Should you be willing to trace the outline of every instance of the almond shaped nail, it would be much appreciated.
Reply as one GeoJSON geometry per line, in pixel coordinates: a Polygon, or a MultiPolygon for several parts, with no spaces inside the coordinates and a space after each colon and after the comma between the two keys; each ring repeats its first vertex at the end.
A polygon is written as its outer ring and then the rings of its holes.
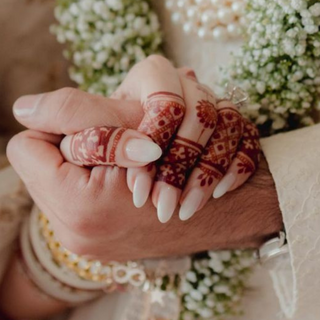
{"type": "Polygon", "coordinates": [[[179,216],[180,220],[184,221],[189,219],[198,211],[201,204],[204,198],[204,194],[203,191],[197,188],[192,188],[188,193],[181,205],[180,211],[179,212],[179,216]]]}
{"type": "Polygon", "coordinates": [[[221,197],[227,193],[234,183],[236,179],[236,177],[234,173],[229,173],[227,174],[226,174],[216,187],[213,193],[213,197],[216,198],[216,199],[221,197]]]}
{"type": "Polygon", "coordinates": [[[161,157],[162,153],[162,151],[160,147],[155,143],[149,140],[139,139],[131,139],[126,142],[125,147],[125,153],[128,159],[133,161],[145,163],[149,163],[157,160],[161,157]]]}
{"type": "Polygon", "coordinates": [[[139,173],[136,178],[134,183],[133,192],[133,202],[135,206],[135,207],[140,208],[147,202],[152,186],[152,182],[153,182],[150,176],[146,173],[139,173]]]}
{"type": "Polygon", "coordinates": [[[171,218],[176,208],[178,201],[178,191],[174,189],[176,188],[170,187],[162,187],[159,193],[158,203],[157,206],[157,210],[158,218],[161,223],[165,223],[169,221],[171,218]]]}

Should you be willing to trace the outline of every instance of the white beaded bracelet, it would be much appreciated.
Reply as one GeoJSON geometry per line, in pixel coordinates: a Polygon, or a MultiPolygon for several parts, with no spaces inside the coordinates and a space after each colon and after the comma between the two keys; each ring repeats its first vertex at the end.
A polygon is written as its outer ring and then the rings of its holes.
{"type": "Polygon", "coordinates": [[[65,256],[63,261],[59,260],[54,252],[49,249],[53,243],[59,244],[51,235],[48,239],[48,234],[52,234],[53,232],[47,222],[42,226],[43,220],[47,220],[36,207],[31,212],[30,227],[31,241],[35,251],[39,259],[45,268],[53,275],[61,281],[69,285],[86,290],[104,290],[108,292],[114,290],[118,287],[128,286],[141,287],[146,279],[146,275],[143,266],[135,262],[128,262],[124,264],[113,262],[104,265],[99,261],[89,261],[70,252],[58,244],[60,255],[65,256]],[[90,277],[86,276],[89,271],[90,277]]]}
{"type": "Polygon", "coordinates": [[[99,296],[102,292],[94,291],[84,291],[77,288],[72,287],[68,286],[56,279],[46,271],[43,267],[39,262],[33,250],[30,242],[29,225],[29,218],[25,220],[25,221],[22,227],[20,237],[20,244],[23,262],[28,270],[27,274],[30,279],[42,292],[51,297],[57,300],[66,302],[72,304],[79,304],[84,302],[89,301],[99,296]]]}
{"type": "Polygon", "coordinates": [[[47,245],[40,233],[38,222],[39,209],[35,206],[31,213],[30,221],[29,225],[30,235],[32,246],[42,266],[53,276],[63,283],[70,286],[85,290],[103,290],[106,286],[106,284],[102,283],[85,280],[79,277],[78,275],[71,271],[66,267],[62,267],[55,263],[52,257],[50,250],[48,250],[47,245]]]}

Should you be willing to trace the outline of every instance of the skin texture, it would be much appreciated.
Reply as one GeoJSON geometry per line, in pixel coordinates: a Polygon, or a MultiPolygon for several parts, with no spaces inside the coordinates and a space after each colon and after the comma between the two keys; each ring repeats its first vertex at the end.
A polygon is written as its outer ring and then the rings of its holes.
{"type": "Polygon", "coordinates": [[[70,305],[55,300],[41,292],[38,288],[27,276],[22,269],[19,259],[15,255],[10,264],[10,268],[8,268],[1,286],[0,289],[0,310],[9,317],[7,319],[20,320],[26,319],[31,320],[37,320],[49,317],[60,313],[67,309],[70,305]]]}
{"type": "Polygon", "coordinates": [[[154,161],[161,157],[162,152],[159,146],[153,142],[150,138],[134,130],[129,129],[103,126],[104,127],[94,127],[86,129],[75,134],[66,137],[61,141],[60,149],[66,161],[82,166],[87,166],[91,167],[101,165],[124,167],[139,167],[147,165],[150,161],[154,161]],[[134,157],[134,160],[130,158],[134,157]]]}
{"type": "MultiPolygon", "coordinates": [[[[59,147],[64,135],[73,135],[90,127],[113,126],[137,129],[145,115],[140,103],[131,91],[124,91],[120,88],[113,98],[122,99],[121,103],[117,100],[94,96],[69,88],[38,96],[23,97],[17,101],[14,108],[17,120],[29,129],[13,137],[8,146],[7,153],[10,161],[26,185],[31,195],[39,207],[48,216],[58,238],[64,246],[74,252],[105,261],[114,260],[122,261],[193,253],[209,249],[219,249],[256,247],[282,228],[282,221],[273,180],[264,160],[255,175],[241,188],[217,200],[212,199],[192,219],[181,223],[176,213],[168,224],[160,224],[156,216],[156,210],[150,199],[142,209],[135,208],[131,200],[131,192],[127,187],[127,170],[116,167],[96,166],[90,170],[64,161],[59,147]],[[96,112],[91,112],[94,104],[96,112]],[[16,112],[21,109],[25,112],[16,112]]],[[[40,310],[32,307],[39,298],[39,292],[31,283],[19,276],[16,257],[7,271],[6,281],[0,289],[0,307],[13,319],[40,318],[63,311],[67,306],[56,301],[47,300],[40,310]],[[18,301],[18,308],[14,301],[18,301]]],[[[153,57],[149,62],[153,67],[158,68],[164,63],[163,59],[153,57]]],[[[200,117],[200,123],[210,128],[211,123],[200,117]]],[[[188,72],[190,80],[195,81],[194,73],[188,72]]],[[[199,100],[197,106],[204,106],[203,101],[199,100]]],[[[196,111],[204,110],[200,107],[196,111]]]]}
{"type": "MultiPolygon", "coordinates": [[[[272,177],[268,169],[267,163],[263,159],[257,172],[247,184],[235,191],[217,200],[212,199],[198,214],[202,217],[193,218],[183,223],[175,216],[169,224],[162,225],[148,212],[136,212],[135,220],[139,223],[130,226],[130,221],[125,220],[127,216],[117,211],[113,212],[113,215],[118,215],[119,223],[124,227],[120,230],[115,230],[109,223],[109,231],[105,233],[109,245],[108,256],[113,259],[125,260],[129,257],[138,258],[145,256],[160,256],[174,254],[188,253],[206,249],[250,247],[255,248],[282,228],[282,220],[274,184],[272,177]],[[131,234],[130,241],[128,241],[128,234],[131,234]]],[[[5,280],[0,288],[0,309],[12,319],[41,319],[61,312],[66,309],[68,305],[49,298],[44,298],[37,288],[19,271],[18,259],[14,258],[5,276],[5,280]],[[37,308],[32,307],[37,304],[37,308]]],[[[121,202],[118,198],[114,201],[132,205],[121,209],[136,210],[129,200],[131,196],[129,192],[125,192],[125,198],[121,197],[121,202]]],[[[74,243],[74,248],[85,254],[85,248],[74,243]]],[[[125,173],[122,168],[122,182],[121,186],[125,186],[125,173]]],[[[150,203],[150,208],[155,209],[150,203]]],[[[118,176],[118,172],[113,173],[118,176]]]]}
{"type": "Polygon", "coordinates": [[[191,174],[183,193],[181,202],[183,208],[185,204],[187,209],[191,205],[188,200],[188,197],[192,197],[192,194],[196,192],[202,197],[201,201],[194,210],[200,210],[212,196],[212,194],[215,188],[226,173],[237,154],[238,148],[242,138],[244,125],[244,119],[239,112],[234,104],[228,101],[229,102],[220,102],[218,105],[218,116],[216,129],[206,146],[204,151],[201,155],[199,160],[191,174]]]}
{"type": "MultiPolygon", "coordinates": [[[[218,200],[211,200],[191,221],[181,222],[176,215],[168,225],[161,225],[157,220],[155,209],[150,200],[142,209],[135,208],[131,200],[131,193],[126,186],[126,170],[115,167],[96,166],[90,170],[65,162],[59,150],[59,145],[62,139],[61,134],[72,134],[91,126],[101,125],[101,120],[106,125],[116,125],[126,127],[134,127],[143,118],[137,113],[132,114],[126,123],[120,122],[123,108],[112,100],[90,95],[73,89],[65,89],[54,93],[44,94],[37,108],[31,115],[22,117],[17,116],[18,121],[31,129],[14,137],[8,145],[8,158],[25,183],[38,206],[49,218],[58,238],[67,248],[76,253],[89,255],[102,260],[124,260],[189,253],[214,248],[226,248],[252,246],[257,245],[260,240],[280,229],[278,221],[281,221],[274,188],[269,174],[269,189],[267,181],[263,181],[263,174],[254,175],[252,181],[239,190],[218,200]],[[97,113],[89,112],[94,102],[97,113]],[[63,109],[57,101],[64,101],[63,109]],[[72,114],[72,121],[68,121],[69,113],[72,114]],[[38,132],[32,129],[46,131],[51,133],[38,132]],[[257,191],[261,192],[261,197],[257,197],[257,191]],[[278,220],[270,219],[276,215],[278,220]]],[[[29,97],[18,100],[14,108],[22,107],[33,103],[29,97]]],[[[131,113],[128,108],[126,115],[131,113]]]]}
{"type": "MultiPolygon", "coordinates": [[[[135,206],[139,208],[145,204],[152,189],[152,201],[157,210],[158,219],[164,223],[170,220],[179,202],[183,205],[178,216],[185,221],[205,205],[223,175],[216,178],[214,184],[212,175],[207,179],[212,183],[206,188],[202,183],[195,191],[191,184],[196,185],[199,174],[193,174],[193,170],[201,155],[205,153],[212,155],[210,140],[213,134],[217,134],[218,108],[214,93],[207,87],[199,83],[193,71],[187,68],[176,70],[163,57],[153,56],[138,64],[132,69],[123,83],[113,96],[121,99],[140,100],[145,114],[139,126],[138,130],[148,135],[161,146],[164,154],[157,167],[151,165],[144,168],[135,169],[130,167],[127,174],[128,187],[133,194],[135,206]],[[175,89],[171,91],[160,90],[168,87],[168,78],[170,74],[170,84],[175,89]],[[174,116],[173,106],[180,111],[174,116]],[[180,83],[176,82],[179,76],[180,83]],[[137,82],[136,78],[143,79],[137,82]]],[[[238,158],[225,165],[224,173],[228,173],[232,177],[232,181],[223,181],[225,191],[220,193],[220,197],[223,193],[241,186],[254,172],[257,166],[251,166],[251,171],[244,175],[237,170],[238,166],[246,159],[248,164],[251,158],[243,155],[240,162],[238,158]],[[228,172],[229,166],[233,167],[228,172]]],[[[241,147],[243,141],[236,141],[236,147],[241,147]]],[[[239,138],[242,138],[243,130],[238,130],[239,138]]],[[[240,115],[243,128],[245,119],[240,115]]],[[[259,146],[257,136],[254,143],[259,146]]],[[[224,101],[220,105],[229,104],[224,101]]],[[[237,108],[233,104],[231,108],[237,108]]],[[[260,152],[260,148],[256,149],[260,152]]]]}

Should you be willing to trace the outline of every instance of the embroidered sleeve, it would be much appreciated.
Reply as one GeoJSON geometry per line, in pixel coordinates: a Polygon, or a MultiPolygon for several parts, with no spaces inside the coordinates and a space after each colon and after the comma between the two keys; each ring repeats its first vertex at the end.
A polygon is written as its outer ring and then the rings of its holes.
{"type": "Polygon", "coordinates": [[[311,319],[320,314],[319,296],[320,292],[320,279],[319,275],[320,261],[320,148],[319,140],[320,136],[320,125],[314,126],[275,136],[262,140],[262,147],[267,159],[272,174],[275,181],[282,213],[287,233],[290,252],[290,260],[284,261],[271,271],[271,275],[283,311],[288,318],[299,319],[311,319]]]}

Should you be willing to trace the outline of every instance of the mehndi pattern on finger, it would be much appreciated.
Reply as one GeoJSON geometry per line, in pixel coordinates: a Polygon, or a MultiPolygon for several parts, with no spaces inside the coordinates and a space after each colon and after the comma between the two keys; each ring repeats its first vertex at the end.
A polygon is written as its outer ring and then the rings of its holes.
{"type": "Polygon", "coordinates": [[[218,122],[216,130],[209,141],[201,158],[197,166],[202,172],[197,177],[200,182],[200,187],[209,186],[216,180],[220,180],[224,176],[236,154],[238,145],[243,133],[243,122],[241,114],[235,109],[230,107],[226,107],[218,110],[218,122]]]}
{"type": "Polygon", "coordinates": [[[197,113],[197,117],[198,117],[201,124],[203,124],[204,128],[207,129],[207,128],[214,129],[216,125],[217,119],[217,112],[215,108],[214,104],[207,100],[202,99],[198,101],[198,103],[196,107],[197,113]]]}
{"type": "Polygon", "coordinates": [[[162,150],[165,150],[183,119],[185,110],[184,99],[180,96],[171,92],[155,92],[147,97],[147,99],[143,106],[145,113],[145,115],[138,129],[138,131],[143,133],[152,138],[154,142],[160,146],[162,150]]]}
{"type": "Polygon", "coordinates": [[[261,150],[259,139],[259,132],[256,126],[252,123],[245,119],[245,124],[242,142],[240,146],[236,157],[238,161],[237,164],[238,170],[237,174],[244,174],[253,173],[256,169],[260,160],[261,150]]]}
{"type": "Polygon", "coordinates": [[[72,137],[70,150],[72,157],[74,161],[80,162],[84,165],[91,166],[106,164],[112,165],[116,163],[116,152],[118,144],[123,134],[127,130],[122,128],[104,127],[94,127],[92,128],[86,129],[76,134],[72,137]]]}
{"type": "Polygon", "coordinates": [[[183,189],[186,181],[186,176],[190,173],[203,149],[202,145],[188,139],[178,136],[177,135],[171,146],[169,151],[163,159],[159,167],[159,168],[156,180],[158,181],[162,181],[179,189],[183,189]]]}

